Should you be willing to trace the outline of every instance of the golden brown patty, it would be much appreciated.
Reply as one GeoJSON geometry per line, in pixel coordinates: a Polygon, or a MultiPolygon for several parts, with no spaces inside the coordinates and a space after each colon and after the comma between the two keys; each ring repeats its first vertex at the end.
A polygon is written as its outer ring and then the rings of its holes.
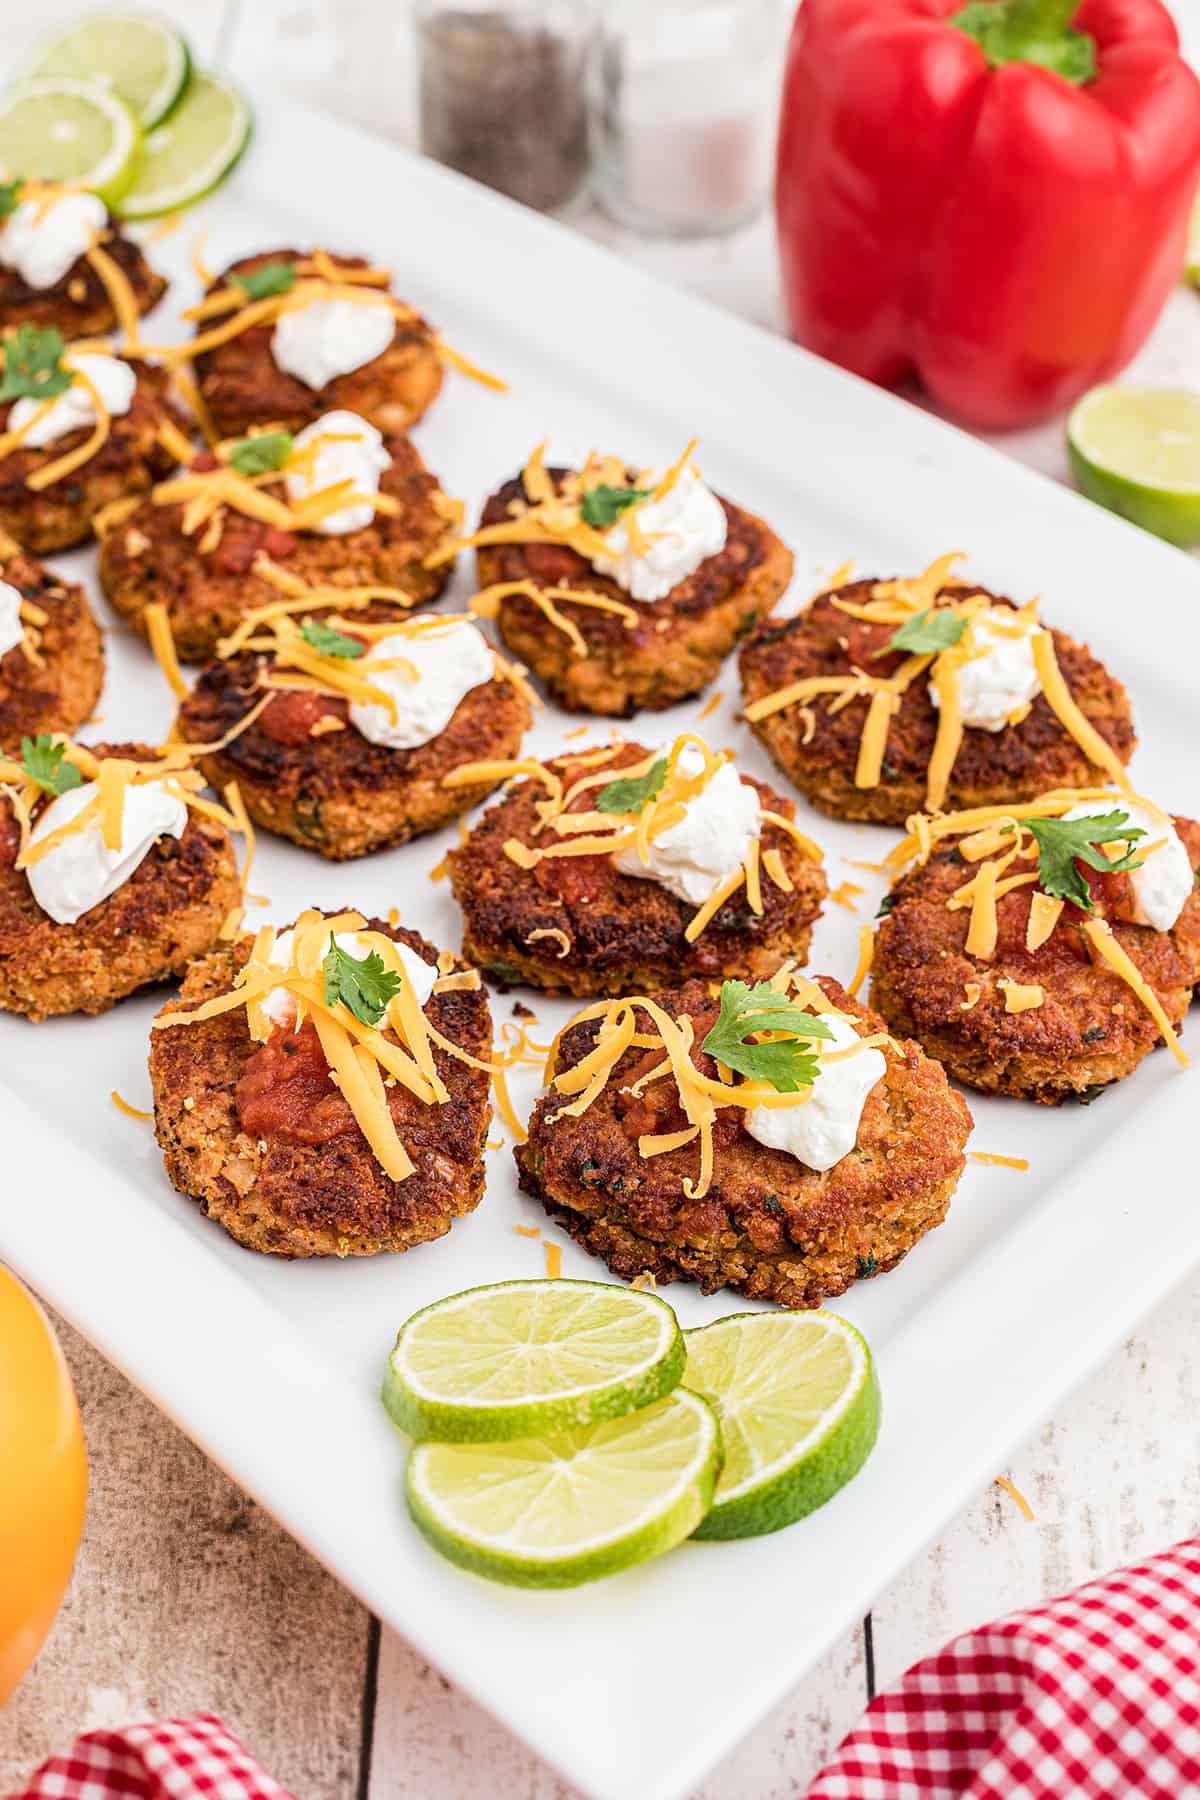
{"type": "MultiPolygon", "coordinates": [[[[1025,947],[1031,888],[1008,891],[996,902],[999,931],[996,954],[989,962],[966,954],[970,909],[947,910],[946,899],[969,875],[948,838],[928,861],[901,879],[878,932],[870,998],[894,1031],[913,1034],[954,1078],[983,1091],[1055,1103],[1125,1078],[1161,1040],[1156,1025],[1139,1000],[1111,968],[1092,959],[1082,929],[1085,915],[1069,904],[1048,943],[1030,954],[1025,947]],[[1006,1012],[1005,980],[1043,988],[1043,1005],[1016,1013],[1006,1012]]],[[[1200,893],[1193,890],[1174,929],[1165,933],[1109,917],[1112,933],[1153,988],[1173,1025],[1183,1020],[1200,976],[1200,893]]],[[[1200,864],[1200,825],[1179,818],[1174,822],[1194,867],[1200,864]]]]}
{"type": "MultiPolygon", "coordinates": [[[[392,342],[379,357],[315,390],[283,370],[274,361],[271,346],[274,322],[254,326],[198,357],[195,364],[201,394],[220,436],[240,436],[256,426],[279,424],[294,432],[331,410],[346,408],[363,416],[385,433],[404,432],[424,414],[439,392],[443,375],[432,329],[425,320],[416,316],[397,325],[392,342]]],[[[294,263],[311,253],[286,248],[263,252],[236,261],[218,278],[210,292],[227,285],[231,277],[276,262],[294,263]]],[[[361,257],[334,257],[339,268],[358,269],[368,266],[361,257]]],[[[212,329],[213,320],[199,323],[197,334],[212,329]]]]}
{"type": "MultiPolygon", "coordinates": [[[[498,980],[580,995],[618,995],[676,985],[689,977],[766,979],[789,957],[804,962],[827,888],[824,872],[779,827],[767,824],[760,839],[763,852],[778,848],[794,890],[787,894],[762,874],[762,915],[751,912],[743,888],[719,909],[696,941],[688,944],[684,932],[697,910],[654,881],[618,872],[609,854],[548,859],[525,871],[503,853],[510,837],[537,848],[535,801],[543,797],[541,787],[526,781],[484,814],[461,848],[449,853],[451,888],[464,913],[464,954],[498,980]]],[[[764,784],[753,782],[764,810],[794,818],[794,806],[764,784]]],[[[568,789],[578,775],[598,772],[565,756],[550,763],[568,789]]],[[[636,743],[613,750],[613,771],[645,759],[649,752],[636,743]]]]}
{"type": "MultiPolygon", "coordinates": [[[[90,534],[95,513],[115,500],[145,492],[174,469],[176,460],[159,444],[158,433],[165,419],[184,431],[188,423],[169,399],[165,371],[140,363],[134,365],[138,383],[128,413],[112,417],[108,437],[96,454],[63,478],[40,491],[28,488],[26,479],[88,441],[91,426],[69,433],[44,448],[29,449],[20,444],[0,460],[0,524],[30,551],[44,555],[82,543],[90,534]]],[[[0,434],[6,429],[11,405],[0,406],[0,434]]]]}
{"type": "MultiPolygon", "coordinates": [[[[751,725],[776,763],[817,808],[838,818],[898,824],[925,805],[928,768],[939,717],[928,696],[928,680],[920,677],[906,689],[889,728],[880,783],[874,788],[858,789],[853,780],[869,701],[860,697],[831,715],[827,695],[805,707],[791,706],[751,725]]],[[[901,651],[875,658],[896,627],[854,619],[834,605],[835,598],[860,604],[870,599],[874,580],[854,582],[820,596],[796,618],[763,624],[744,645],[739,657],[744,705],[800,680],[850,675],[856,666],[880,677],[890,677],[903,659],[901,651]]],[[[1098,773],[1062,726],[1042,693],[1022,723],[996,732],[966,728],[943,806],[950,811],[1029,798],[1056,788],[1094,784],[1098,773]]],[[[1136,740],[1126,693],[1085,647],[1053,631],[1054,649],[1065,681],[1081,710],[1124,762],[1129,762],[1136,740]]],[[[952,591],[956,600],[989,592],[979,587],[957,586],[952,591]]],[[[1012,605],[1006,598],[987,594],[992,604],[1012,605]]]]}
{"type": "MultiPolygon", "coordinates": [[[[588,646],[585,658],[574,654],[569,637],[550,623],[537,605],[524,595],[502,600],[497,622],[506,644],[533,670],[565,709],[626,718],[640,709],[663,709],[702,690],[714,677],[737,641],[770,611],[790,583],[792,554],[763,521],[722,499],[728,522],[727,545],[660,601],[635,603],[614,580],[599,576],[575,550],[555,544],[506,544],[479,549],[478,563],[481,585],[530,579],[542,587],[573,587],[622,603],[638,616],[630,627],[618,615],[557,599],[555,605],[578,629],[588,646]]],[[[513,501],[525,497],[522,478],[511,479],[485,504],[481,525],[503,522],[513,501]]],[[[561,468],[547,471],[558,485],[567,472],[561,468]]]]}
{"type": "MultiPolygon", "coordinates": [[[[698,1174],[697,1144],[645,1160],[638,1154],[638,1132],[668,1130],[684,1120],[670,1102],[675,1090],[669,1078],[646,1087],[647,1109],[619,1091],[646,1053],[634,1047],[621,1059],[602,1094],[581,1117],[550,1117],[564,1102],[554,1093],[537,1102],[527,1143],[516,1150],[521,1185],[575,1238],[625,1280],[649,1271],[660,1284],[681,1278],[697,1281],[706,1293],[723,1286],[792,1308],[814,1307],[844,1292],[855,1279],[892,1269],[942,1218],[965,1165],[964,1147],[973,1121],[964,1100],[950,1089],[941,1068],[910,1041],[886,1052],[887,1072],[866,1099],[855,1149],[824,1173],[814,1173],[786,1152],[764,1148],[745,1131],[736,1108],[718,1114],[713,1183],[702,1199],[688,1200],[684,1185],[698,1174]],[[661,1090],[665,1098],[656,1117],[652,1098],[661,1090]]],[[[705,984],[693,982],[659,1000],[673,1017],[690,1014],[706,1032],[716,1012],[705,984]]],[[[597,1021],[572,1027],[560,1041],[557,1071],[575,1065],[594,1045],[597,1021]]],[[[831,1001],[877,1031],[883,1024],[829,978],[817,978],[831,1001]]]]}
{"type": "Polygon", "coordinates": [[[45,624],[26,626],[30,654],[20,644],[0,657],[0,750],[17,752],[22,737],[47,732],[71,733],[91,715],[101,692],[104,676],[104,651],[100,630],[81,586],[64,581],[23,552],[0,544],[0,580],[18,589],[24,598],[46,615],[45,624]]]}
{"type": "MultiPolygon", "coordinates": [[[[240,887],[231,840],[222,824],[191,811],[181,839],[161,837],[126,883],[71,925],[57,924],[36,904],[25,873],[15,868],[21,835],[9,801],[0,798],[0,1010],[22,1013],[35,1020],[62,1013],[98,1014],[140,988],[177,977],[192,959],[214,948],[227,913],[240,901],[240,887]]],[[[140,744],[89,745],[94,756],[152,760],[155,751],[140,744]]]]}
{"type": "MultiPolygon", "coordinates": [[[[106,287],[86,257],[80,257],[57,284],[45,289],[30,287],[15,270],[0,265],[0,336],[23,324],[57,328],[67,340],[107,335],[119,327],[106,287]]],[[[132,290],[139,314],[150,312],[166,291],[167,281],[152,268],[137,245],[109,217],[103,249],[125,276],[132,290]]]]}
{"type": "MultiPolygon", "coordinates": [[[[299,1125],[263,1136],[243,1129],[237,1090],[256,1056],[248,1081],[257,1086],[279,1068],[282,1082],[294,1087],[304,1076],[289,1081],[285,1043],[292,1035],[277,1029],[266,1048],[274,1061],[268,1066],[248,1033],[245,1012],[239,1008],[200,1023],[153,1030],[150,1057],[157,1134],[171,1182],[249,1249],[290,1257],[398,1252],[445,1235],[454,1219],[475,1210],[484,1191],[483,1149],[490,1118],[488,1077],[437,1048],[433,1055],[450,1097],[446,1104],[426,1106],[397,1083],[388,1092],[397,1131],[415,1166],[409,1178],[398,1183],[384,1173],[325,1071],[284,1101],[299,1125]],[[299,1129],[319,1141],[301,1141],[299,1129]]],[[[425,1013],[437,1031],[474,1056],[486,1059],[491,1049],[491,1022],[484,988],[434,994],[425,1013]]],[[[249,954],[249,937],[192,965],[178,1001],[186,1009],[228,989],[249,954]]],[[[438,954],[423,937],[375,918],[366,924],[433,962],[438,954]]]]}
{"type": "MultiPolygon", "coordinates": [[[[514,683],[496,678],[472,689],[461,701],[447,727],[427,744],[410,749],[390,749],[369,742],[350,722],[347,701],[299,691],[278,694],[257,720],[222,752],[199,761],[206,778],[218,789],[235,779],[251,817],[261,826],[336,861],[356,857],[434,830],[473,807],[491,791],[495,782],[449,789],[443,778],[465,762],[515,758],[531,721],[528,702],[514,683]],[[341,728],[329,730],[324,720],[339,720],[341,728]]],[[[263,697],[258,677],[270,658],[247,655],[207,665],[180,711],[179,731],[190,742],[212,742],[222,737],[263,697]]]]}
{"type": "Polygon", "coordinates": [[[436,598],[447,584],[451,564],[427,571],[423,560],[447,538],[451,506],[407,437],[392,436],[385,441],[393,464],[381,476],[380,491],[399,503],[396,513],[377,513],[372,524],[347,535],[284,532],[226,509],[219,540],[204,551],[204,528],[189,537],[182,529],[184,507],[148,499],[106,535],[101,547],[99,571],[102,588],[118,612],[145,636],[145,606],[155,602],[165,604],[180,658],[200,662],[215,656],[218,640],[230,633],[249,611],[280,599],[280,591],[253,569],[260,554],[310,586],[380,585],[401,589],[418,606],[436,598]]]}

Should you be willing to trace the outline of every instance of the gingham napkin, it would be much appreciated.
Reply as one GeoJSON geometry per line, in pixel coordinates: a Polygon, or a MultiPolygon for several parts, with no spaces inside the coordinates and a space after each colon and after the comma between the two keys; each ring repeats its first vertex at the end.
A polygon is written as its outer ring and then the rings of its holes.
{"type": "Polygon", "coordinates": [[[1200,1800],[1200,1542],[1193,1539],[1139,1566],[1106,1576],[1046,1605],[967,1633],[911,1669],[898,1684],[878,1696],[808,1792],[807,1800],[1154,1800],[1200,1800]]]}
{"type": "Polygon", "coordinates": [[[10,1800],[296,1800],[295,1796],[272,1778],[213,1714],[197,1714],[188,1718],[90,1732],[80,1738],[69,1752],[49,1758],[10,1800]]]}

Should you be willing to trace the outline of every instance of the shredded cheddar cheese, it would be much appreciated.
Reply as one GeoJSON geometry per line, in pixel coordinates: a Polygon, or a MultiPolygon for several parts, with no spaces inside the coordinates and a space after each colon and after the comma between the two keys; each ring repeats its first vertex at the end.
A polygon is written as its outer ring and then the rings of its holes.
{"type": "Polygon", "coordinates": [[[875,949],[875,934],[870,924],[864,924],[859,930],[859,948],[856,969],[847,990],[856,997],[873,964],[875,949]]]}
{"type": "Polygon", "coordinates": [[[1063,910],[1064,902],[1061,897],[1053,897],[1040,891],[1031,896],[1030,914],[1026,932],[1026,949],[1032,954],[1047,941],[1057,926],[1063,910]]]}
{"type": "Polygon", "coordinates": [[[996,984],[1004,994],[1006,1013],[1015,1014],[1039,1008],[1043,1005],[1045,997],[1044,990],[1040,984],[1022,984],[1011,978],[1001,977],[996,984]]]}
{"type": "Polygon", "coordinates": [[[142,1121],[149,1121],[154,1119],[154,1112],[137,1108],[125,1100],[115,1088],[111,1093],[110,1098],[115,1107],[127,1116],[142,1121]]]}
{"type": "Polygon", "coordinates": [[[1092,917],[1083,926],[1084,933],[1095,952],[1128,986],[1155,1022],[1165,1043],[1181,1067],[1189,1067],[1189,1061],[1168,1018],[1159,998],[1104,920],[1092,917]]]}
{"type": "Polygon", "coordinates": [[[999,1166],[1013,1169],[1022,1172],[1027,1172],[1030,1166],[1027,1158],[979,1151],[967,1151],[969,1159],[984,1165],[999,1166]]]}
{"type": "Polygon", "coordinates": [[[555,1242],[545,1242],[543,1246],[545,1255],[546,1275],[548,1279],[557,1279],[561,1276],[562,1256],[562,1247],[555,1242]]]}

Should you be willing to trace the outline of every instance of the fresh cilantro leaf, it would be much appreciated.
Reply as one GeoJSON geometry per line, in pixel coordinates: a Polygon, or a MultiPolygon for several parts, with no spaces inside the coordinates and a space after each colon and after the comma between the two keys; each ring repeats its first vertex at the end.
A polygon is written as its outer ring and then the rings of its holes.
{"type": "Polygon", "coordinates": [[[0,402],[28,396],[40,401],[54,398],[71,386],[75,378],[72,370],[62,367],[60,360],[65,348],[64,336],[54,327],[42,329],[23,323],[4,341],[4,370],[0,388],[0,402]]]}
{"type": "Polygon", "coordinates": [[[614,486],[602,483],[585,491],[581,505],[581,516],[584,523],[594,528],[603,529],[612,526],[623,512],[636,503],[649,498],[654,490],[614,486]]]}
{"type": "Polygon", "coordinates": [[[55,744],[50,734],[40,734],[33,739],[21,737],[21,765],[27,776],[48,794],[58,797],[80,786],[83,779],[81,772],[75,764],[65,760],[65,744],[55,744]]]}
{"type": "Polygon", "coordinates": [[[1090,890],[1078,866],[1079,861],[1100,872],[1119,872],[1143,866],[1131,847],[1145,836],[1144,830],[1130,827],[1128,814],[1121,809],[1109,813],[1071,820],[1056,818],[1025,818],[1017,822],[1032,833],[1039,851],[1039,883],[1047,894],[1067,900],[1087,913],[1093,910],[1090,890]],[[1125,856],[1111,862],[1098,846],[1121,841],[1127,845],[1125,856]]]}
{"type": "Polygon", "coordinates": [[[24,178],[19,177],[9,181],[0,183],[0,218],[9,216],[16,208],[19,203],[20,191],[24,183],[24,178]]]}
{"type": "Polygon", "coordinates": [[[596,803],[599,811],[615,814],[637,814],[661,791],[666,778],[668,758],[664,756],[657,759],[646,773],[639,777],[618,777],[599,790],[596,803]]]}
{"type": "Polygon", "coordinates": [[[234,282],[242,287],[250,300],[259,300],[288,292],[296,282],[297,272],[294,264],[284,261],[273,261],[262,265],[255,269],[237,273],[232,278],[234,282]]]}
{"type": "Polygon", "coordinates": [[[730,1068],[752,1079],[764,1080],[780,1092],[789,1093],[812,1084],[818,1071],[818,1053],[809,1040],[832,1038],[830,1027],[819,1017],[804,1011],[786,996],[763,981],[751,987],[736,979],[722,983],[719,1018],[703,1040],[702,1049],[730,1068]],[[764,1043],[750,1042],[753,1035],[765,1031],[782,1031],[792,1034],[788,1039],[764,1043]]]}
{"type": "Polygon", "coordinates": [[[888,893],[881,899],[875,918],[882,918],[891,913],[897,902],[897,896],[893,893],[888,893]]]}
{"type": "Polygon", "coordinates": [[[240,475],[249,476],[280,470],[290,458],[294,445],[292,434],[283,429],[259,433],[237,441],[230,449],[229,462],[240,475]]]}
{"type": "Polygon", "coordinates": [[[959,643],[967,627],[967,619],[948,608],[930,608],[917,614],[900,626],[886,645],[873,655],[880,656],[895,651],[903,651],[912,654],[937,653],[959,643]]]}
{"type": "Polygon", "coordinates": [[[332,1006],[341,1001],[356,1018],[369,1026],[376,1026],[384,1014],[390,1001],[401,987],[401,976],[387,969],[378,953],[372,950],[365,959],[355,959],[331,939],[322,967],[324,976],[324,995],[326,1004],[332,1006]]]}
{"type": "Polygon", "coordinates": [[[312,648],[322,655],[346,659],[357,659],[365,653],[366,646],[359,640],[342,633],[322,620],[309,618],[301,625],[301,635],[312,648]]]}

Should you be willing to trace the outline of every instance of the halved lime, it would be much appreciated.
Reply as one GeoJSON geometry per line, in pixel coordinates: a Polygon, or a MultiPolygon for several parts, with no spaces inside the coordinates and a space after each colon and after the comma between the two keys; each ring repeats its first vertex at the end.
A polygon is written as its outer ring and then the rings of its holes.
{"type": "Polygon", "coordinates": [[[432,1545],[454,1563],[492,1579],[523,1587],[562,1588],[617,1572],[676,1546],[695,1530],[711,1501],[721,1462],[721,1436],[715,1412],[704,1399],[680,1387],[660,1401],[624,1417],[545,1438],[490,1444],[418,1444],[410,1455],[405,1487],[414,1522],[432,1545]]]}
{"type": "Polygon", "coordinates": [[[145,219],[185,208],[213,190],[226,178],[248,145],[252,132],[252,114],[247,100],[233,84],[216,75],[195,74],[171,115],[146,136],[143,161],[118,210],[124,218],[145,219]]]}
{"type": "Polygon", "coordinates": [[[188,84],[192,62],[185,40],[169,23],[153,14],[136,11],[101,11],[88,14],[64,29],[54,31],[37,46],[28,65],[29,77],[64,76],[94,81],[110,89],[132,108],[146,131],[161,121],[176,103],[188,84]]]}
{"type": "Polygon", "coordinates": [[[780,1530],[825,1503],[860,1470],[875,1442],[880,1424],[880,1394],[869,1349],[861,1335],[837,1314],[815,1312],[737,1314],[687,1333],[687,1383],[713,1402],[721,1422],[725,1461],[714,1503],[694,1535],[714,1539],[738,1538],[780,1530]]]}
{"type": "Polygon", "coordinates": [[[538,1279],[502,1283],[465,1291],[421,1310],[403,1325],[389,1360],[381,1397],[395,1422],[416,1439],[483,1442],[529,1437],[615,1418],[659,1399],[680,1382],[685,1359],[684,1339],[671,1307],[651,1294],[599,1282],[538,1279]]]}
{"type": "Polygon", "coordinates": [[[35,177],[45,180],[76,183],[94,191],[111,209],[128,187],[135,175],[142,142],[140,127],[131,109],[116,95],[97,83],[62,77],[26,82],[0,95],[0,178],[35,177]]]}
{"type": "Polygon", "coordinates": [[[1068,454],[1077,486],[1091,499],[1170,542],[1185,548],[1200,544],[1200,393],[1182,389],[1112,385],[1095,387],[1076,404],[1067,423],[1068,454]]]}

